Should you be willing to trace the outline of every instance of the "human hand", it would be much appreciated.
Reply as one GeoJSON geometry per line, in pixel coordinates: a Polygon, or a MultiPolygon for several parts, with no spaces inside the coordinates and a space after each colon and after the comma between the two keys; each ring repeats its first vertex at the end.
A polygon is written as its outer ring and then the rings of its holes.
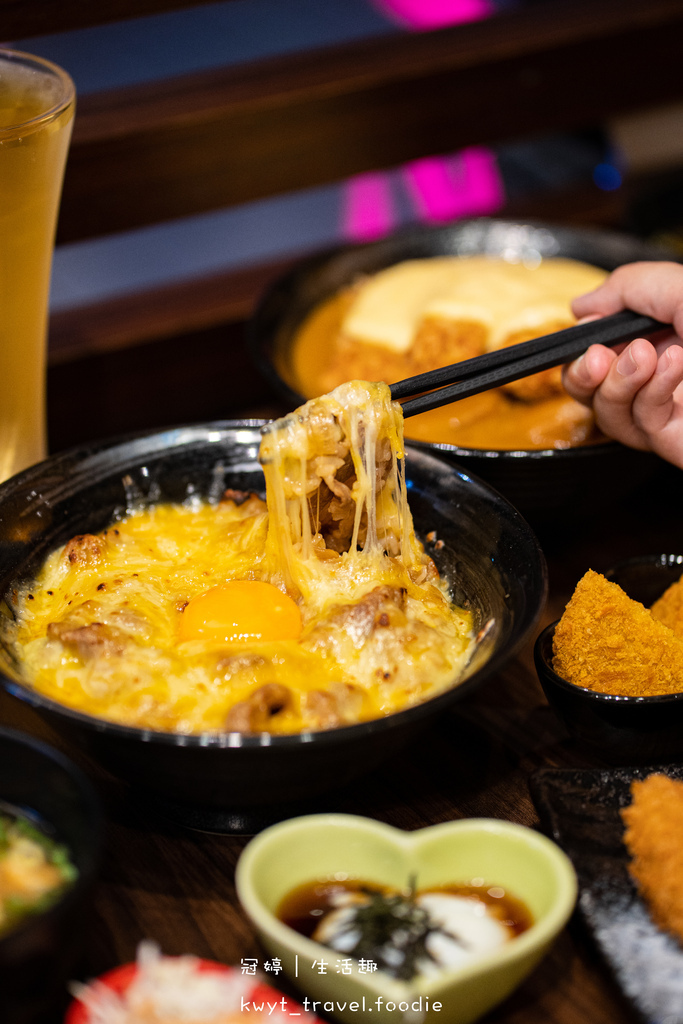
{"type": "Polygon", "coordinates": [[[583,321],[629,308],[674,326],[674,331],[664,333],[654,343],[641,338],[615,349],[597,345],[591,346],[583,356],[564,369],[563,381],[567,390],[575,399],[593,408],[598,426],[605,435],[637,449],[654,452],[683,469],[683,316],[683,266],[674,263],[643,262],[621,266],[597,289],[574,300],[572,306],[574,314],[583,321]]]}

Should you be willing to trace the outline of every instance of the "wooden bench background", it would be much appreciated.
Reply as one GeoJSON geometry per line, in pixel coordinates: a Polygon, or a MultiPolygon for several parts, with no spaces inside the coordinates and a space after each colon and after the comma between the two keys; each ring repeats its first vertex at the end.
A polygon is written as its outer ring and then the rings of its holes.
{"type": "MultiPolygon", "coordinates": [[[[560,131],[595,127],[618,115],[683,99],[683,1],[661,0],[632,4],[619,0],[548,0],[520,7],[487,20],[427,33],[399,34],[88,95],[79,100],[59,222],[58,242],[74,242],[328,183],[368,170],[391,167],[418,157],[560,131]]],[[[274,410],[274,397],[244,352],[243,327],[257,297],[286,264],[280,263],[218,274],[53,314],[51,318],[48,383],[50,442],[53,450],[113,433],[198,419],[229,417],[274,410]]],[[[0,0],[4,38],[20,38],[193,6],[192,0],[0,0]]],[[[652,181],[634,177],[615,193],[604,192],[589,184],[568,193],[543,194],[507,206],[500,215],[622,228],[629,205],[652,181]]]]}

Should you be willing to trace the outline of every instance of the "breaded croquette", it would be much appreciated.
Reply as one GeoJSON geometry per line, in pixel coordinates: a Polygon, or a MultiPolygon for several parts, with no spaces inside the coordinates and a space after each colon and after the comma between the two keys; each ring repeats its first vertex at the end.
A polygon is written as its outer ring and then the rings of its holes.
{"type": "Polygon", "coordinates": [[[654,618],[671,628],[678,637],[683,637],[683,576],[676,583],[672,584],[656,602],[652,605],[651,610],[654,618]]]}
{"type": "Polygon", "coordinates": [[[632,803],[620,812],[626,828],[624,842],[632,859],[629,866],[629,870],[649,908],[652,918],[660,928],[673,934],[683,943],[683,782],[674,780],[662,774],[652,774],[642,781],[633,781],[631,785],[632,803]]]}
{"type": "MultiPolygon", "coordinates": [[[[536,402],[545,400],[565,393],[562,381],[562,367],[553,367],[524,378],[503,385],[504,390],[524,402],[536,402]]],[[[521,343],[532,339],[538,336],[538,330],[525,330],[511,333],[506,337],[503,347],[521,343]]],[[[573,324],[574,320],[559,320],[548,322],[543,329],[544,333],[551,333],[569,328],[573,324]]]]}
{"type": "Polygon", "coordinates": [[[656,620],[649,609],[628,597],[622,589],[590,569],[579,582],[554,632],[553,667],[558,675],[572,683],[604,693],[637,696],[673,693],[683,690],[683,643],[668,626],[656,620]]]}

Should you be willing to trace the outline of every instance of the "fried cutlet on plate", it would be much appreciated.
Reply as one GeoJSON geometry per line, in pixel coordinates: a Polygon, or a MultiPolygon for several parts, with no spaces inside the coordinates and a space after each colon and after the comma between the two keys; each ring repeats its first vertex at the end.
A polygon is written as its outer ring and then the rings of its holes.
{"type": "Polygon", "coordinates": [[[641,781],[635,779],[631,785],[632,803],[620,812],[626,828],[624,842],[631,857],[629,870],[649,908],[652,918],[659,927],[675,936],[683,943],[683,783],[660,773],[653,773],[641,781]]]}

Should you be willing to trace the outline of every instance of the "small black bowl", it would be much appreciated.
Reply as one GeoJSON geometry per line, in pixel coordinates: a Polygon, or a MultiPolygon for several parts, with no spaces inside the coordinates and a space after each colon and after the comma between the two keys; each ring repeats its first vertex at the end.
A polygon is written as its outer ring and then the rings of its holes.
{"type": "Polygon", "coordinates": [[[38,1024],[67,1004],[67,981],[73,977],[83,945],[83,924],[99,861],[102,829],[102,816],[99,801],[91,785],[76,766],[61,754],[41,741],[13,730],[0,728],[0,808],[22,814],[67,848],[78,873],[77,879],[50,908],[27,918],[0,940],[0,1020],[5,1024],[38,1024]]]}
{"type": "MultiPolygon", "coordinates": [[[[534,656],[537,673],[548,702],[573,737],[598,758],[617,765],[658,764],[683,760],[683,692],[666,695],[637,697],[599,693],[573,684],[560,677],[552,668],[555,622],[545,628],[535,643],[534,656]]],[[[606,578],[620,585],[629,596],[649,607],[663,592],[683,574],[683,555],[662,554],[638,557],[626,560],[605,571],[606,578]]]]}
{"type": "MultiPolygon", "coordinates": [[[[253,828],[254,808],[263,808],[263,821],[285,818],[293,803],[306,801],[361,776],[404,745],[441,712],[502,666],[532,632],[544,603],[547,585],[545,561],[533,531],[509,503],[489,486],[431,453],[408,446],[406,464],[408,494],[417,532],[423,539],[433,530],[442,544],[428,544],[428,551],[451,586],[454,599],[473,608],[477,630],[492,621],[459,683],[431,700],[386,717],[346,727],[293,735],[255,736],[236,733],[184,735],[128,727],[74,711],[41,695],[23,678],[21,666],[0,643],[0,679],[10,693],[34,707],[55,729],[67,732],[110,771],[131,784],[132,792],[151,794],[154,808],[188,825],[213,831],[248,831],[253,828]]],[[[0,485],[0,596],[22,579],[32,578],[49,552],[78,533],[98,532],[132,504],[186,500],[189,495],[219,498],[226,486],[264,493],[263,475],[257,457],[261,434],[259,422],[250,421],[201,424],[129,439],[117,440],[55,456],[0,485]]]]}
{"type": "MultiPolygon", "coordinates": [[[[416,227],[368,244],[343,246],[307,259],[272,284],[260,302],[250,322],[248,335],[251,354],[258,368],[292,409],[301,403],[291,363],[292,342],[302,322],[314,307],[355,281],[405,260],[440,256],[481,254],[514,262],[538,262],[541,258],[568,257],[612,271],[621,264],[641,260],[677,260],[677,255],[629,235],[586,228],[573,228],[550,224],[479,218],[437,227],[416,227]]],[[[611,504],[655,473],[661,464],[655,456],[610,442],[568,449],[519,450],[515,451],[467,448],[444,443],[412,442],[417,446],[438,451],[447,459],[465,467],[495,487],[534,524],[552,523],[559,516],[594,516],[597,506],[611,504]]]]}
{"type": "Polygon", "coordinates": [[[649,607],[674,583],[683,575],[683,554],[653,554],[632,557],[620,561],[613,566],[605,570],[604,574],[607,579],[617,584],[633,599],[649,607]]]}

